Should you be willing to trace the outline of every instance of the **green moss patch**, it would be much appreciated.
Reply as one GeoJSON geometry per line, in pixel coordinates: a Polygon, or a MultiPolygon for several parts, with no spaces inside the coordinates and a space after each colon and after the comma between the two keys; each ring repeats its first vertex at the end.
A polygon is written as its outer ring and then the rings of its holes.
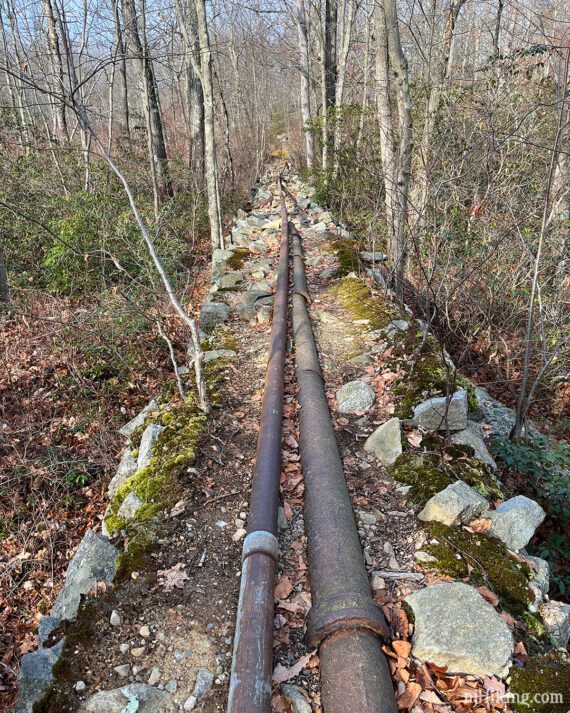
{"type": "Polygon", "coordinates": [[[398,481],[412,486],[409,495],[413,503],[422,508],[430,498],[456,481],[462,480],[472,487],[484,497],[491,500],[499,499],[503,497],[499,482],[486,466],[478,460],[464,454],[461,449],[454,447],[446,450],[456,457],[452,461],[447,461],[438,453],[427,453],[407,452],[402,454],[396,462],[391,472],[392,476],[398,481]]]}
{"type": "Polygon", "coordinates": [[[142,528],[139,523],[135,523],[129,530],[129,538],[125,550],[117,557],[117,569],[115,577],[115,582],[120,582],[130,579],[132,572],[136,571],[139,572],[148,569],[148,565],[151,555],[157,544],[158,538],[154,530],[146,525],[142,528]]]}
{"type": "Polygon", "coordinates": [[[239,247],[232,251],[233,252],[232,256],[225,261],[227,266],[233,270],[239,270],[242,266],[246,259],[248,259],[252,254],[247,248],[243,247],[239,247]]]}
{"type": "Polygon", "coordinates": [[[509,692],[514,694],[509,706],[517,713],[566,713],[570,708],[570,660],[567,653],[553,652],[546,655],[528,659],[525,669],[513,667],[510,672],[510,681],[509,692]]]}
{"type": "Polygon", "coordinates": [[[452,369],[447,368],[439,345],[432,335],[425,336],[421,331],[416,331],[411,327],[405,332],[399,332],[394,338],[392,357],[394,365],[404,369],[404,373],[392,389],[392,393],[397,399],[396,415],[401,418],[412,418],[414,406],[433,396],[446,395],[449,384],[452,392],[463,389],[467,390],[469,408],[474,411],[478,406],[476,387],[467,379],[459,374],[454,375],[452,369]]]}
{"type": "Polygon", "coordinates": [[[384,328],[392,321],[400,318],[399,312],[386,301],[374,296],[366,284],[357,278],[345,277],[336,285],[332,288],[332,292],[339,298],[343,306],[358,319],[369,319],[369,330],[375,330],[384,328]]]}
{"type": "Polygon", "coordinates": [[[352,272],[358,271],[360,266],[359,253],[358,255],[359,244],[352,240],[344,240],[341,239],[332,241],[329,245],[329,253],[333,254],[338,258],[339,265],[338,276],[345,276],[352,272]]]}
{"type": "Polygon", "coordinates": [[[469,581],[476,586],[486,586],[498,596],[503,607],[512,614],[520,616],[527,612],[528,605],[534,601],[534,596],[528,585],[530,570],[528,566],[512,557],[503,543],[484,534],[470,533],[462,529],[448,527],[439,523],[428,523],[427,529],[431,539],[436,539],[439,544],[427,544],[424,549],[431,555],[437,558],[437,562],[431,563],[430,566],[452,577],[469,581]]]}
{"type": "Polygon", "coordinates": [[[206,417],[198,408],[194,397],[190,396],[185,402],[160,413],[153,421],[164,426],[153,451],[153,457],[149,465],[138,471],[120,485],[110,503],[109,513],[105,520],[107,527],[111,533],[123,527],[128,523],[117,515],[120,506],[129,493],[133,492],[145,503],[137,512],[136,519],[146,521],[157,514],[176,498],[179,489],[177,476],[195,461],[197,444],[202,433],[206,417]]]}

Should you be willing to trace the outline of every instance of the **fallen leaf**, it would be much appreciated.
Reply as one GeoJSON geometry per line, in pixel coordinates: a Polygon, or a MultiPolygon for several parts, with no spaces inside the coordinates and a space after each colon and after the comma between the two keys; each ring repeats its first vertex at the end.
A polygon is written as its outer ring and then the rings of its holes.
{"type": "Polygon", "coordinates": [[[284,575],[279,581],[275,588],[275,599],[278,600],[286,599],[293,590],[293,586],[288,577],[284,575]]]}
{"type": "Polygon", "coordinates": [[[411,708],[418,699],[422,691],[421,687],[418,683],[414,682],[409,682],[403,694],[398,697],[397,702],[398,708],[402,709],[411,708]]]}
{"type": "Polygon", "coordinates": [[[410,655],[412,647],[411,643],[407,641],[400,640],[396,640],[392,642],[392,646],[394,650],[398,655],[400,657],[406,658],[410,655]]]}
{"type": "Polygon", "coordinates": [[[159,570],[157,573],[159,579],[159,583],[164,589],[167,592],[173,591],[174,588],[183,588],[185,580],[189,580],[188,575],[181,570],[187,566],[182,563],[178,563],[168,570],[159,570]]]}
{"type": "Polygon", "coordinates": [[[493,520],[484,518],[480,519],[474,520],[469,523],[469,527],[475,532],[480,534],[485,533],[490,529],[493,520]]]}
{"type": "Polygon", "coordinates": [[[419,698],[423,701],[434,704],[440,704],[444,702],[441,699],[435,692],[430,690],[426,690],[421,693],[419,698]]]}
{"type": "Polygon", "coordinates": [[[501,680],[494,677],[485,677],[483,682],[485,689],[487,693],[498,693],[502,695],[506,692],[506,688],[504,683],[501,680]]]}
{"type": "Polygon", "coordinates": [[[499,604],[499,599],[497,595],[488,588],[484,586],[481,586],[476,589],[486,601],[490,603],[493,607],[497,607],[499,604]]]}
{"type": "Polygon", "coordinates": [[[278,685],[295,677],[307,666],[312,656],[315,652],[312,652],[303,656],[294,664],[290,667],[286,667],[281,664],[279,664],[275,667],[272,678],[274,685],[278,685]]]}
{"type": "Polygon", "coordinates": [[[514,649],[514,653],[517,659],[524,663],[528,658],[528,654],[525,646],[523,642],[516,642],[514,649]]]}
{"type": "Polygon", "coordinates": [[[414,430],[406,434],[406,438],[410,444],[414,447],[419,447],[422,441],[423,436],[418,430],[414,430]]]}

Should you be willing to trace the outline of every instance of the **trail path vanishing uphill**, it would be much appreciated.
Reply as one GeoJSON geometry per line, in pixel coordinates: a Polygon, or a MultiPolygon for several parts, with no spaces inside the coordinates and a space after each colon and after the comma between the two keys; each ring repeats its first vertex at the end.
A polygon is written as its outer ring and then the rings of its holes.
{"type": "MultiPolygon", "coordinates": [[[[257,187],[251,212],[238,211],[232,231],[233,246],[215,255],[212,288],[201,310],[201,326],[206,334],[208,358],[216,375],[216,406],[199,439],[194,463],[177,476],[176,501],[151,521],[139,523],[127,516],[111,540],[122,554],[114,584],[91,587],[75,622],[56,622],[32,666],[24,667],[19,711],[30,711],[37,693],[51,684],[39,711],[118,713],[199,710],[208,713],[226,710],[241,570],[241,550],[247,527],[250,492],[267,361],[279,247],[280,207],[275,173],[270,170],[257,187]],[[44,664],[58,647],[54,682],[44,664]]],[[[416,323],[409,314],[398,313],[355,262],[356,274],[348,274],[343,244],[351,238],[324,210],[312,202],[308,188],[294,174],[288,178],[288,216],[302,236],[311,302],[310,308],[331,416],[344,468],[373,597],[388,621],[392,643],[385,645],[399,708],[419,713],[506,711],[505,703],[471,704],[491,681],[504,688],[497,671],[464,673],[412,659],[410,637],[414,629],[402,601],[429,585],[470,579],[430,567],[436,559],[424,551],[434,538],[417,519],[412,502],[417,482],[397,480],[385,468],[385,435],[379,451],[370,445],[370,436],[397,414],[403,400],[397,386],[404,377],[409,354],[399,354],[390,337],[416,323]],[[371,299],[378,307],[369,314],[363,309],[371,299]]],[[[275,713],[322,711],[318,653],[307,647],[304,640],[311,595],[303,510],[305,489],[299,450],[299,410],[292,344],[289,340],[286,357],[277,572],[273,638],[274,664],[272,708],[275,713]]],[[[500,622],[512,647],[512,628],[521,658],[525,646],[513,614],[496,599],[494,582],[487,578],[477,595],[491,623],[500,622]]],[[[425,430],[403,421],[392,444],[396,451],[424,451],[425,430]]],[[[418,402],[439,393],[429,386],[416,394],[418,402]]],[[[453,556],[465,557],[458,545],[453,556]]]]}

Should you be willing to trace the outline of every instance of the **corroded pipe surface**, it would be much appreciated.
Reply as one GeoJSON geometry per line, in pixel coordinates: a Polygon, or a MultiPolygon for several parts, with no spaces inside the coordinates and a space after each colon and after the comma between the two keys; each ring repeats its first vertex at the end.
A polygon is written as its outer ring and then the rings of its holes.
{"type": "MultiPolygon", "coordinates": [[[[397,709],[387,663],[380,647],[382,638],[388,638],[389,631],[383,615],[372,599],[353,512],[328,407],[318,355],[305,296],[306,277],[294,275],[294,284],[301,286],[293,293],[293,331],[300,408],[300,449],[305,488],[305,524],[308,538],[309,566],[313,607],[308,616],[307,641],[310,646],[319,646],[321,661],[321,681],[325,713],[394,713],[397,709]]],[[[299,238],[291,224],[295,271],[306,271],[297,245],[299,238]]]]}
{"type": "Polygon", "coordinates": [[[289,263],[288,232],[288,219],[284,196],[281,192],[282,231],[278,275],[274,306],[268,364],[266,375],[248,521],[248,533],[244,543],[242,558],[242,574],[227,709],[228,713],[271,713],[271,684],[273,653],[273,628],[275,576],[278,547],[276,538],[279,500],[279,483],[281,468],[281,451],[285,356],[287,333],[289,263]]]}

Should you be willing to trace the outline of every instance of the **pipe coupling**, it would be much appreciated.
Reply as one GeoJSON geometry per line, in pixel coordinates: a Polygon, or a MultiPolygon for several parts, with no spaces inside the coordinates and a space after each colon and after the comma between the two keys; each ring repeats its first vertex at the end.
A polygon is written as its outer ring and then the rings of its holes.
{"type": "Polygon", "coordinates": [[[318,601],[310,610],[307,617],[307,628],[306,639],[308,646],[317,647],[330,635],[338,631],[353,629],[364,629],[374,632],[386,641],[390,639],[390,632],[382,612],[369,596],[356,592],[340,592],[325,597],[318,601]]]}
{"type": "Polygon", "coordinates": [[[267,555],[277,562],[278,558],[278,540],[272,533],[262,530],[258,530],[248,534],[245,539],[242,550],[242,564],[249,555],[256,553],[262,553],[267,555]]]}

